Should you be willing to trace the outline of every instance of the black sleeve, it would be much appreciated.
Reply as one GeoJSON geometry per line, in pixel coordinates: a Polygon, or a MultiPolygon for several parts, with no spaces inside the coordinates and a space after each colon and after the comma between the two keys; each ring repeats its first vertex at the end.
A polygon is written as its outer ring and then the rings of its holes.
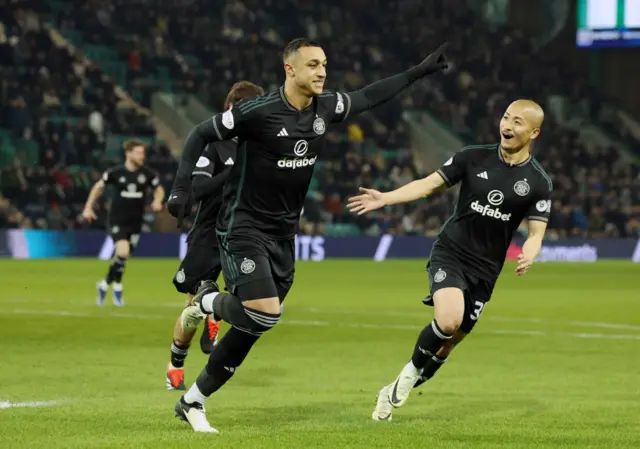
{"type": "Polygon", "coordinates": [[[193,193],[195,201],[200,201],[210,196],[219,191],[220,187],[224,184],[231,170],[232,166],[229,166],[215,176],[208,177],[204,176],[194,176],[192,184],[193,193]]]}
{"type": "Polygon", "coordinates": [[[209,144],[199,158],[192,173],[192,177],[200,176],[204,176],[210,178],[213,176],[215,165],[216,156],[211,144],[209,144]]]}
{"type": "Polygon", "coordinates": [[[101,180],[105,183],[104,184],[108,185],[114,182],[115,174],[115,170],[116,169],[112,168],[103,172],[102,176],[101,180]]]}
{"type": "Polygon", "coordinates": [[[147,170],[147,186],[154,189],[158,186],[160,185],[160,179],[158,175],[154,170],[148,169],[147,170]]]}
{"type": "Polygon", "coordinates": [[[345,120],[351,115],[357,114],[380,105],[392,99],[411,85],[416,81],[424,76],[423,69],[419,65],[409,70],[373,83],[361,89],[352,92],[344,93],[340,93],[336,92],[336,104],[335,115],[332,122],[337,123],[345,120]]]}
{"type": "Polygon", "coordinates": [[[451,187],[455,185],[463,179],[467,171],[467,162],[468,152],[461,150],[443,164],[441,168],[437,170],[449,187],[451,187]]]}
{"type": "Polygon", "coordinates": [[[194,200],[199,201],[214,194],[224,183],[232,167],[231,165],[221,172],[213,176],[216,160],[220,163],[216,155],[212,145],[208,145],[201,157],[200,157],[192,174],[193,178],[192,185],[194,200]]]}
{"type": "Polygon", "coordinates": [[[553,190],[553,186],[550,179],[546,178],[543,182],[544,186],[537,189],[531,199],[531,203],[526,216],[527,220],[536,221],[548,222],[551,212],[551,198],[553,190]]]}
{"type": "Polygon", "coordinates": [[[245,105],[244,112],[240,112],[244,109],[241,101],[236,106],[232,107],[223,113],[219,113],[208,120],[199,124],[191,130],[185,141],[183,151],[180,157],[178,169],[174,183],[174,187],[183,187],[188,186],[194,168],[207,143],[219,141],[228,140],[244,133],[249,127],[248,125],[251,118],[249,111],[251,110],[250,105],[245,105]]]}

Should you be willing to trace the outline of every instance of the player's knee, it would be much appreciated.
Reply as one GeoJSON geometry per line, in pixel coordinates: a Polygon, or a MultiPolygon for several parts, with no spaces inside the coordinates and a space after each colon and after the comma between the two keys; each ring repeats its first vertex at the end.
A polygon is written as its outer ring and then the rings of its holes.
{"type": "Polygon", "coordinates": [[[191,333],[188,338],[186,335],[178,335],[174,336],[173,343],[179,347],[186,348],[188,348],[191,342],[192,336],[193,338],[193,333],[191,333]]]}
{"type": "Polygon", "coordinates": [[[270,314],[281,314],[281,308],[279,300],[276,296],[271,298],[267,298],[251,300],[243,301],[244,307],[253,310],[270,314]]]}
{"type": "Polygon", "coordinates": [[[462,313],[458,314],[450,314],[446,315],[441,313],[436,319],[438,326],[445,334],[450,335],[454,334],[460,327],[462,323],[463,318],[462,313]]]}
{"type": "Polygon", "coordinates": [[[121,241],[116,242],[115,249],[115,255],[122,259],[127,259],[130,255],[130,246],[128,242],[126,241],[121,240],[121,241]]]}
{"type": "Polygon", "coordinates": [[[455,333],[460,327],[462,323],[465,308],[463,291],[457,288],[444,288],[436,292],[433,297],[434,305],[435,319],[440,329],[446,334],[451,335],[455,333]]]}
{"type": "Polygon", "coordinates": [[[265,305],[260,309],[249,307],[244,303],[244,309],[245,313],[249,319],[248,322],[248,328],[247,330],[258,335],[263,334],[277,325],[281,316],[279,303],[277,303],[277,307],[273,308],[265,305]]]}
{"type": "Polygon", "coordinates": [[[462,331],[458,330],[451,339],[447,340],[436,354],[439,358],[444,358],[448,357],[453,350],[463,339],[466,334],[462,331]]]}

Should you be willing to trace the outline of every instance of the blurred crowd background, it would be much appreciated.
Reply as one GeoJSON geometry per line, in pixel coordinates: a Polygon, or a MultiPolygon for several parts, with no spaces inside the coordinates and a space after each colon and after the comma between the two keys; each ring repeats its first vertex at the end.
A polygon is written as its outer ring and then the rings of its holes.
{"type": "MultiPolygon", "coordinates": [[[[398,187],[437,168],[451,148],[435,142],[496,143],[497,125],[503,111],[512,100],[526,96],[542,104],[548,115],[534,152],[553,180],[555,189],[549,237],[640,236],[640,172],[637,160],[640,144],[630,122],[620,120],[619,102],[594,84],[588,72],[546,51],[563,27],[550,26],[534,31],[515,26],[499,7],[505,1],[429,0],[220,0],[213,2],[196,0],[28,1],[0,1],[0,227],[77,229],[89,227],[79,219],[88,192],[103,170],[122,161],[121,142],[130,137],[142,138],[147,144],[149,165],[160,173],[166,190],[170,189],[184,127],[199,100],[207,115],[219,110],[227,91],[235,80],[248,79],[270,90],[284,81],[280,52],[289,39],[304,35],[321,42],[329,59],[328,87],[349,91],[410,68],[447,38],[452,66],[448,73],[421,83],[394,101],[331,130],[308,195],[301,224],[301,232],[329,235],[388,234],[435,236],[454,207],[455,189],[416,204],[396,207],[365,217],[354,217],[345,210],[346,199],[362,185],[384,190],[398,187]]],[[[165,214],[147,214],[146,230],[172,231],[165,214]]],[[[561,22],[566,2],[553,2],[550,23],[561,22]]],[[[104,226],[106,202],[101,203],[100,220],[92,227],[104,226]]]]}

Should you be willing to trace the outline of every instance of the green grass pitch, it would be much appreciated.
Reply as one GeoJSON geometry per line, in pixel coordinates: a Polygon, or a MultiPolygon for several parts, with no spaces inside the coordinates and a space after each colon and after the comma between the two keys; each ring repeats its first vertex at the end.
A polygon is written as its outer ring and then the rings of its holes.
{"type": "MultiPolygon", "coordinates": [[[[102,310],[94,305],[94,284],[107,270],[107,263],[94,260],[0,261],[2,280],[0,298],[0,448],[215,448],[438,448],[640,448],[640,265],[624,262],[600,262],[592,264],[536,264],[526,277],[517,278],[508,264],[492,299],[471,336],[458,348],[435,378],[414,393],[405,406],[394,411],[394,421],[378,423],[369,420],[378,388],[392,381],[410,355],[418,332],[432,318],[432,310],[418,301],[428,290],[424,260],[375,262],[348,260],[298,263],[295,287],[286,301],[283,321],[259,342],[231,382],[207,402],[209,422],[223,433],[219,436],[198,434],[173,416],[173,407],[180,393],[165,391],[164,371],[168,360],[173,325],[184,301],[170,283],[179,261],[131,259],[124,277],[126,308],[116,309],[109,302],[102,310]],[[40,401],[37,407],[23,407],[28,403],[40,401]]],[[[186,364],[187,385],[191,384],[207,360],[195,341],[186,364]]]]}

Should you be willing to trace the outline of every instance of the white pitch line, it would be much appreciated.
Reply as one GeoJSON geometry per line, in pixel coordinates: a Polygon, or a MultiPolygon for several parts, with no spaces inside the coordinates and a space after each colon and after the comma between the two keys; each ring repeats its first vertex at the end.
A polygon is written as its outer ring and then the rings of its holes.
{"type": "MultiPolygon", "coordinates": [[[[548,324],[575,327],[585,327],[634,331],[640,331],[640,325],[617,323],[581,321],[567,321],[517,317],[509,317],[490,315],[485,315],[483,320],[517,323],[527,323],[544,325],[548,324]]],[[[304,312],[327,315],[336,315],[349,314],[365,316],[400,317],[416,318],[424,315],[418,311],[414,312],[383,311],[360,309],[346,309],[338,308],[334,309],[313,307],[297,309],[304,312]]],[[[76,304],[91,305],[92,301],[80,300],[71,300],[55,301],[48,299],[41,299],[35,300],[16,298],[0,299],[0,303],[37,304],[76,304]]],[[[164,309],[168,308],[175,309],[178,314],[184,306],[184,302],[178,298],[175,302],[165,302],[134,304],[136,308],[164,309]]],[[[141,314],[133,316],[122,314],[126,318],[157,319],[164,318],[164,316],[149,314],[141,314]]],[[[68,316],[98,316],[82,312],[69,312],[68,316]]],[[[13,313],[36,314],[40,312],[26,310],[13,313]]],[[[66,315],[61,311],[52,314],[61,316],[66,315]]],[[[116,316],[116,313],[112,313],[104,316],[116,316]]],[[[427,310],[426,307],[418,310],[427,310]]],[[[110,307],[107,303],[106,307],[110,307]]]]}
{"type": "Polygon", "coordinates": [[[22,402],[0,401],[0,409],[19,408],[32,408],[49,407],[58,405],[63,401],[57,401],[42,401],[22,402]]]}
{"type": "MultiPolygon", "coordinates": [[[[483,316],[483,320],[487,320],[518,323],[549,324],[563,325],[574,327],[590,327],[625,330],[640,331],[640,325],[625,324],[619,323],[581,321],[570,321],[552,320],[533,318],[509,317],[491,315],[483,316]]],[[[351,309],[331,309],[309,308],[302,309],[311,313],[332,315],[349,314],[375,316],[416,317],[422,316],[419,312],[413,313],[408,312],[384,311],[378,311],[351,309]]]]}
{"type": "Polygon", "coordinates": [[[612,323],[600,322],[576,321],[572,321],[567,323],[568,325],[580,327],[596,327],[612,329],[627,330],[635,330],[640,331],[640,326],[633,325],[612,323]]]}
{"type": "Polygon", "coordinates": [[[7,313],[12,314],[24,314],[36,316],[39,315],[62,316],[90,318],[113,318],[111,317],[119,318],[142,319],[166,319],[169,317],[162,315],[140,314],[130,314],[115,312],[110,312],[102,314],[91,313],[74,311],[56,310],[26,309],[0,309],[0,313],[5,314],[7,313]]]}
{"type": "MultiPolygon", "coordinates": [[[[550,332],[534,330],[512,330],[489,329],[477,331],[478,334],[501,335],[528,336],[548,336],[585,339],[640,340],[640,335],[632,334],[575,333],[563,332],[550,332]]],[[[18,314],[68,316],[73,317],[114,318],[145,319],[169,319],[170,316],[139,314],[113,313],[100,315],[81,312],[58,310],[37,310],[37,311],[22,309],[0,309],[0,314],[18,314]]],[[[421,330],[425,326],[419,325],[375,324],[371,323],[343,323],[345,322],[333,323],[328,321],[306,320],[288,320],[284,319],[280,323],[286,325],[293,325],[319,327],[331,327],[365,329],[377,329],[392,330],[415,331],[421,330]]]]}

